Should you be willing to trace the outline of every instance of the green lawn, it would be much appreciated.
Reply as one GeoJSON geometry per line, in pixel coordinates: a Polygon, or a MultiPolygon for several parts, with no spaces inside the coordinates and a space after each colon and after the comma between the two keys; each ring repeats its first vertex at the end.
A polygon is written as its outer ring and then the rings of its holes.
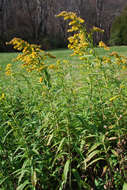
{"type": "MultiPolygon", "coordinates": [[[[106,51],[102,49],[98,48],[96,48],[96,50],[98,54],[104,56],[102,55],[107,55],[109,53],[113,51],[115,51],[122,55],[125,55],[126,57],[127,53],[127,46],[113,46],[115,47],[111,47],[110,50],[111,51],[106,51]]],[[[69,59],[76,61],[78,60],[79,62],[79,59],[74,57],[70,57],[71,51],[69,50],[64,49],[66,50],[61,49],[63,50],[53,50],[48,52],[50,52],[54,55],[59,59],[67,59],[71,60],[69,59]]],[[[0,53],[0,65],[3,66],[4,66],[9,63],[12,63],[12,59],[16,57],[17,53],[0,53]]]]}

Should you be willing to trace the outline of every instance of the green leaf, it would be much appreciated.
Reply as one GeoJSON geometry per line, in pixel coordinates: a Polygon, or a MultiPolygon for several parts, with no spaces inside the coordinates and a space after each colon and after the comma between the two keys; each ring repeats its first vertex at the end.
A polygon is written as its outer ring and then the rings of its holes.
{"type": "Polygon", "coordinates": [[[31,180],[33,187],[36,187],[37,181],[36,171],[32,171],[31,180]]]}
{"type": "Polygon", "coordinates": [[[21,172],[18,182],[19,185],[21,181],[25,174],[26,172],[27,174],[28,170],[24,169],[22,170],[21,171],[21,172]]]}
{"type": "Polygon", "coordinates": [[[39,155],[39,154],[38,150],[34,147],[32,150],[35,154],[39,155]]]}
{"type": "Polygon", "coordinates": [[[52,133],[49,138],[47,144],[47,146],[49,146],[53,137],[53,133],[52,133]]]}
{"type": "Polygon", "coordinates": [[[8,176],[3,179],[0,179],[0,185],[2,185],[6,180],[6,179],[10,178],[8,176]]]}
{"type": "Polygon", "coordinates": [[[59,189],[60,190],[62,190],[64,185],[65,183],[66,185],[67,179],[67,178],[69,170],[70,163],[70,159],[68,160],[67,160],[65,164],[64,169],[62,176],[62,180],[63,180],[59,189]]]}
{"type": "Polygon", "coordinates": [[[13,132],[13,129],[11,129],[6,135],[3,140],[3,143],[5,143],[6,139],[7,138],[9,134],[13,132]]]}
{"type": "Polygon", "coordinates": [[[116,151],[112,149],[111,151],[117,158],[119,156],[117,152],[116,151]]]}
{"type": "Polygon", "coordinates": [[[63,173],[62,178],[64,182],[65,184],[67,180],[67,176],[69,171],[70,162],[70,159],[68,159],[65,164],[63,173]]]}
{"type": "Polygon", "coordinates": [[[18,182],[19,185],[21,181],[25,174],[26,172],[27,174],[28,170],[26,168],[29,162],[28,158],[27,160],[25,160],[21,169],[20,170],[19,174],[20,174],[18,182]]]}
{"type": "Polygon", "coordinates": [[[58,153],[60,150],[64,142],[65,138],[65,136],[61,141],[57,150],[56,154],[58,154],[58,153]]]}
{"type": "Polygon", "coordinates": [[[76,146],[74,146],[74,150],[79,154],[82,159],[84,159],[84,157],[80,149],[81,148],[79,148],[76,146]]]}
{"type": "Polygon", "coordinates": [[[103,144],[101,143],[95,143],[90,149],[88,152],[88,154],[94,150],[101,145],[103,144]]]}
{"type": "Polygon", "coordinates": [[[91,152],[84,161],[84,162],[88,162],[89,161],[95,156],[100,153],[102,152],[100,150],[96,150],[92,152],[91,152]]]}
{"type": "Polygon", "coordinates": [[[122,190],[127,190],[127,183],[125,182],[124,182],[122,190]]]}
{"type": "Polygon", "coordinates": [[[16,190],[23,190],[25,186],[29,184],[29,181],[27,179],[24,183],[19,186],[18,186],[16,190]]]}
{"type": "Polygon", "coordinates": [[[86,164],[85,169],[87,168],[96,162],[100,160],[106,160],[103,158],[98,158],[94,160],[87,165],[86,164]]]}
{"type": "Polygon", "coordinates": [[[81,190],[82,185],[82,181],[78,172],[76,169],[72,169],[72,172],[77,182],[79,190],[81,190]]]}

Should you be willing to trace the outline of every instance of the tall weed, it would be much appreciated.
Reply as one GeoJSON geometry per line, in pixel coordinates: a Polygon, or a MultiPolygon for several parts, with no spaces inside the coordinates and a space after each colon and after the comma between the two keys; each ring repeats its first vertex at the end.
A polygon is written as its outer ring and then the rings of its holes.
{"type": "MultiPolygon", "coordinates": [[[[0,103],[0,158],[1,162],[0,169],[0,186],[2,190],[11,189],[21,190],[25,189],[40,190],[50,190],[74,189],[99,190],[106,189],[110,190],[119,189],[125,189],[127,181],[126,165],[127,153],[126,149],[127,145],[126,141],[127,133],[126,124],[127,126],[127,113],[126,108],[127,98],[126,94],[127,90],[126,83],[126,78],[122,78],[125,72],[127,58],[122,56],[115,52],[103,57],[98,55],[93,45],[92,38],[93,32],[104,32],[95,26],[88,34],[84,25],[84,21],[73,13],[63,12],[58,16],[64,16],[64,19],[70,19],[69,24],[72,28],[68,31],[75,32],[73,37],[69,37],[69,47],[75,55],[79,56],[81,61],[76,64],[65,60],[48,60],[56,57],[41,50],[39,46],[31,45],[26,42],[16,38],[10,42],[23,53],[18,55],[17,60],[22,62],[23,68],[14,72],[12,66],[7,66],[6,71],[8,84],[3,93],[1,86],[0,103]]],[[[103,42],[99,43],[100,48],[109,49],[103,42]]]]}

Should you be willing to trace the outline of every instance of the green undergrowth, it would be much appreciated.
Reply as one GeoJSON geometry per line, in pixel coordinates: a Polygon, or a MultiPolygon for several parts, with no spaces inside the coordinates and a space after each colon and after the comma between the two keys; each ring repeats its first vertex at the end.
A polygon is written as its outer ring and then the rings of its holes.
{"type": "MultiPolygon", "coordinates": [[[[50,89],[45,86],[40,84],[38,78],[38,73],[27,73],[20,67],[20,63],[13,63],[12,58],[15,58],[17,54],[13,53],[0,53],[0,60],[1,69],[0,73],[0,190],[54,190],[60,189],[71,190],[102,190],[106,189],[110,190],[114,190],[126,189],[127,175],[127,107],[127,85],[126,70],[121,71],[119,66],[114,64],[97,67],[93,65],[89,65],[75,57],[70,57],[70,50],[59,50],[50,52],[60,60],[60,68],[55,72],[50,70],[52,87],[50,89]],[[15,75],[6,77],[4,68],[11,62],[15,75]],[[63,58],[67,60],[62,62],[63,58]]],[[[126,55],[127,47],[112,47],[110,51],[117,51],[122,54],[126,55]]],[[[106,55],[104,50],[96,49],[100,56],[106,55]]]]}

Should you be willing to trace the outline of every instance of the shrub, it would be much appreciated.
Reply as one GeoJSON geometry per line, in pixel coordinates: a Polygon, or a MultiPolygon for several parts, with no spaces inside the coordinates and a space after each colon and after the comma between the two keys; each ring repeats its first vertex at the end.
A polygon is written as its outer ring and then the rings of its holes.
{"type": "Polygon", "coordinates": [[[112,25],[111,31],[110,42],[111,45],[127,45],[127,24],[126,26],[127,20],[127,7],[125,7],[125,8],[121,14],[120,16],[116,17],[116,18],[113,24],[112,25]]]}

